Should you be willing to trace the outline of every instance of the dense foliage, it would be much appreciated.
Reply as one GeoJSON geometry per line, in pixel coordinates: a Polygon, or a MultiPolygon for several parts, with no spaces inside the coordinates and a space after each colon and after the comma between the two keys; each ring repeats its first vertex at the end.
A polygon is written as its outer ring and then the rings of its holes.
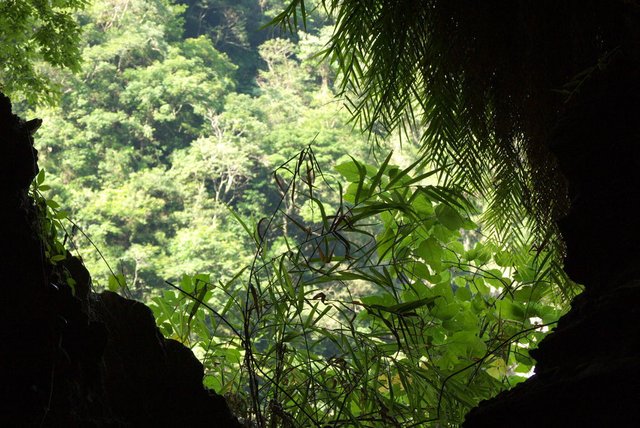
{"type": "Polygon", "coordinates": [[[581,91],[585,83],[613,62],[627,46],[637,45],[637,24],[629,16],[636,16],[637,4],[625,0],[606,2],[537,2],[535,8],[526,0],[467,3],[462,1],[423,0],[411,5],[404,1],[292,0],[277,22],[286,28],[301,26],[313,6],[328,9],[336,18],[336,29],[327,45],[326,54],[333,59],[344,77],[342,86],[348,96],[352,111],[364,129],[377,134],[398,129],[418,130],[422,149],[438,166],[451,165],[450,180],[482,193],[487,199],[486,224],[510,240],[524,241],[518,233],[523,222],[533,229],[540,245],[562,244],[557,238],[556,221],[565,215],[569,206],[566,187],[555,157],[549,148],[559,137],[553,134],[559,117],[581,91]]]}
{"type": "Polygon", "coordinates": [[[526,350],[535,346],[562,313],[563,304],[552,299],[557,286],[550,274],[550,254],[529,251],[507,252],[477,235],[478,226],[468,217],[469,206],[457,191],[424,183],[435,171],[421,173],[421,165],[412,165],[403,170],[388,163],[389,158],[378,167],[353,160],[337,165],[337,170],[349,184],[340,203],[332,208],[313,196],[331,183],[323,182],[311,151],[306,151],[276,172],[294,172],[282,184],[289,190],[282,198],[299,201],[300,212],[312,205],[314,214],[305,222],[283,206],[259,231],[246,230],[255,240],[255,260],[227,283],[209,275],[186,275],[152,303],[162,331],[192,345],[209,371],[204,383],[228,395],[242,416],[263,426],[420,426],[427,424],[458,425],[471,406],[526,378],[534,363],[526,350]],[[282,245],[279,222],[283,217],[297,234],[282,245]]]}
{"type": "Polygon", "coordinates": [[[80,62],[79,42],[80,38],[80,29],[72,14],[86,5],[86,0],[58,0],[53,2],[33,0],[8,0],[0,3],[0,39],[2,47],[0,51],[0,90],[11,95],[22,95],[32,102],[51,103],[55,99],[58,88],[56,84],[48,75],[48,68],[52,66],[78,71],[80,62]]]}
{"type": "Polygon", "coordinates": [[[205,384],[227,395],[238,414],[260,426],[416,426],[436,421],[442,426],[458,424],[470,406],[525,378],[534,364],[528,354],[566,307],[556,296],[566,281],[554,275],[555,254],[548,249],[495,242],[484,236],[480,217],[484,201],[456,186],[437,184],[452,173],[416,155],[417,134],[404,139],[403,151],[386,156],[394,135],[376,151],[348,122],[351,116],[335,96],[343,79],[330,64],[318,62],[317,54],[331,37],[332,21],[320,8],[306,14],[306,32],[294,36],[260,28],[284,10],[287,2],[206,0],[178,3],[168,0],[97,0],[76,15],[82,31],[81,67],[76,74],[59,69],[47,71],[62,91],[58,104],[36,110],[45,121],[37,139],[43,169],[33,186],[43,217],[49,261],[58,262],[66,244],[79,254],[90,269],[95,287],[116,289],[150,302],[162,332],[192,347],[207,369],[205,384]]]}
{"type": "Polygon", "coordinates": [[[305,36],[298,44],[277,37],[252,48],[257,58],[253,67],[261,66],[250,94],[236,92],[236,87],[248,85],[236,80],[238,68],[226,54],[217,49],[208,33],[188,38],[183,37],[184,7],[164,0],[95,2],[78,17],[83,24],[82,71],[76,75],[58,71],[56,78],[63,84],[64,94],[57,106],[36,111],[45,121],[38,140],[42,165],[57,199],[78,225],[71,233],[98,286],[106,286],[111,270],[129,277],[131,292],[139,296],[184,273],[211,272],[229,279],[252,255],[238,225],[226,207],[231,206],[249,222],[257,222],[271,212],[279,196],[270,179],[272,170],[313,141],[319,159],[328,164],[345,154],[342,147],[349,146],[354,154],[365,154],[366,141],[346,125],[348,114],[333,99],[330,84],[331,72],[310,58],[318,44],[318,36],[305,36]],[[92,246],[98,247],[112,266],[108,267],[92,246]],[[147,17],[139,26],[139,16],[147,17]]]}

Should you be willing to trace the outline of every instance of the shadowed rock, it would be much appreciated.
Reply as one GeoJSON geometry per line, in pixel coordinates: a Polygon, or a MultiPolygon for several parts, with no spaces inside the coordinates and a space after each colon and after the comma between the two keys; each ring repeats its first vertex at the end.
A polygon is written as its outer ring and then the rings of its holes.
{"type": "Polygon", "coordinates": [[[26,122],[12,114],[10,99],[0,94],[0,234],[0,278],[2,290],[0,304],[0,427],[98,427],[199,426],[233,427],[240,426],[222,397],[202,387],[203,367],[190,350],[178,342],[164,338],[156,327],[152,313],[144,304],[107,292],[97,295],[90,291],[90,276],[79,259],[67,253],[66,259],[55,265],[48,262],[40,236],[38,215],[34,202],[28,195],[28,187],[38,171],[37,153],[32,144],[32,135],[41,123],[38,119],[26,122]],[[75,279],[75,295],[63,280],[62,268],[75,279]]]}

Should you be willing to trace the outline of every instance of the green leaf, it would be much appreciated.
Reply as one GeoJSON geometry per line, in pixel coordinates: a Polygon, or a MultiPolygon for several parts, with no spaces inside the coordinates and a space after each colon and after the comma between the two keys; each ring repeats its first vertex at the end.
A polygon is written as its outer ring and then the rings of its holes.
{"type": "Polygon", "coordinates": [[[431,307],[436,299],[440,298],[442,296],[435,296],[433,297],[425,298],[413,301],[398,304],[389,306],[385,306],[377,304],[368,305],[368,309],[369,308],[377,309],[386,312],[392,313],[398,315],[405,315],[414,311],[419,308],[426,306],[431,307]]]}
{"type": "Polygon", "coordinates": [[[433,238],[429,238],[421,242],[421,243],[415,253],[420,257],[436,271],[440,271],[442,268],[442,262],[443,250],[441,246],[437,240],[433,238]]]}
{"type": "Polygon", "coordinates": [[[458,230],[452,230],[440,224],[435,224],[432,228],[431,235],[439,241],[445,244],[447,244],[458,237],[458,230]]]}
{"type": "Polygon", "coordinates": [[[45,181],[45,170],[43,169],[41,169],[38,173],[36,177],[36,182],[39,186],[40,185],[45,181]]]}
{"type": "Polygon", "coordinates": [[[172,335],[174,331],[173,327],[170,322],[166,321],[164,321],[159,327],[164,336],[168,337],[172,335]]]}
{"type": "Polygon", "coordinates": [[[490,375],[496,379],[501,380],[507,373],[507,366],[505,362],[502,358],[498,358],[490,364],[486,371],[490,375]]]}
{"type": "Polygon", "coordinates": [[[384,260],[389,260],[393,255],[392,249],[393,249],[395,243],[396,235],[395,237],[397,231],[392,228],[386,228],[382,234],[376,237],[377,245],[377,250],[378,256],[382,262],[384,260]]]}
{"type": "Polygon", "coordinates": [[[534,363],[533,359],[528,355],[528,351],[525,349],[518,349],[514,354],[515,358],[519,363],[524,365],[528,368],[533,367],[534,363]]]}
{"type": "Polygon", "coordinates": [[[203,383],[205,387],[211,390],[215,391],[220,392],[222,388],[222,384],[220,379],[216,376],[210,375],[206,375],[203,380],[203,383]]]}
{"type": "Polygon", "coordinates": [[[463,243],[459,241],[452,241],[447,244],[447,248],[453,253],[458,255],[462,255],[465,252],[463,243]]]}
{"type": "Polygon", "coordinates": [[[455,297],[463,301],[467,301],[471,300],[472,294],[470,290],[465,287],[461,287],[456,290],[455,297]]]}
{"type": "Polygon", "coordinates": [[[53,209],[55,209],[59,208],[60,205],[55,201],[53,200],[47,200],[46,203],[46,205],[53,209]]]}
{"type": "Polygon", "coordinates": [[[514,321],[523,321],[525,314],[523,306],[519,304],[505,300],[501,300],[496,302],[497,315],[501,318],[514,321]]]}
{"type": "Polygon", "coordinates": [[[468,331],[460,331],[453,334],[450,339],[447,343],[450,346],[454,344],[458,345],[462,345],[467,349],[465,350],[469,357],[476,358],[481,358],[486,354],[487,348],[486,344],[472,332],[468,331]]]}
{"type": "Polygon", "coordinates": [[[359,189],[359,186],[357,182],[351,182],[347,187],[345,192],[343,198],[346,202],[355,203],[356,199],[356,195],[359,189]]]}
{"type": "Polygon", "coordinates": [[[458,276],[453,279],[454,284],[458,287],[462,287],[462,288],[466,287],[467,283],[467,279],[464,277],[462,277],[458,276]]]}
{"type": "Polygon", "coordinates": [[[441,224],[442,224],[449,229],[456,231],[463,227],[465,220],[456,210],[449,206],[445,204],[440,204],[435,208],[436,215],[441,224]]]}
{"type": "Polygon", "coordinates": [[[110,275],[108,279],[108,289],[111,291],[115,292],[119,290],[120,288],[124,288],[126,285],[126,280],[123,274],[117,274],[113,275],[110,275]]]}
{"type": "Polygon", "coordinates": [[[382,179],[382,177],[387,168],[388,163],[391,159],[393,152],[390,152],[381,165],[375,175],[371,180],[369,192],[367,196],[368,197],[372,195],[380,184],[382,179]]]}
{"type": "Polygon", "coordinates": [[[242,218],[235,211],[231,206],[225,205],[225,206],[231,214],[242,227],[245,231],[247,235],[252,237],[254,236],[251,228],[248,227],[248,226],[242,218]]]}
{"type": "Polygon", "coordinates": [[[61,254],[57,254],[59,255],[55,255],[50,258],[50,261],[54,263],[65,260],[66,258],[66,256],[61,254]]]}
{"type": "Polygon", "coordinates": [[[335,166],[334,169],[346,178],[349,182],[354,183],[360,182],[364,177],[364,175],[361,175],[361,169],[355,161],[349,161],[335,166]]]}
{"type": "Polygon", "coordinates": [[[191,276],[185,274],[182,277],[179,284],[181,289],[185,292],[187,293],[191,293],[194,291],[195,287],[194,282],[191,276]]]}
{"type": "Polygon", "coordinates": [[[412,268],[411,273],[415,276],[420,279],[426,280],[431,282],[432,278],[432,275],[427,265],[423,263],[419,262],[415,262],[412,266],[412,268]]]}
{"type": "Polygon", "coordinates": [[[206,274],[197,274],[193,276],[193,279],[194,285],[201,287],[203,285],[210,284],[210,275],[206,274]]]}
{"type": "Polygon", "coordinates": [[[454,303],[447,303],[443,300],[440,300],[431,311],[431,314],[437,318],[442,320],[446,320],[451,319],[457,315],[460,310],[459,304],[454,303]]]}
{"type": "Polygon", "coordinates": [[[445,343],[447,338],[446,334],[447,334],[446,330],[445,329],[437,325],[427,330],[427,335],[432,338],[432,343],[435,345],[441,345],[445,343]]]}
{"type": "Polygon", "coordinates": [[[421,193],[416,192],[415,195],[416,195],[411,202],[412,207],[416,212],[422,216],[428,216],[434,214],[434,209],[432,203],[421,193]]]}

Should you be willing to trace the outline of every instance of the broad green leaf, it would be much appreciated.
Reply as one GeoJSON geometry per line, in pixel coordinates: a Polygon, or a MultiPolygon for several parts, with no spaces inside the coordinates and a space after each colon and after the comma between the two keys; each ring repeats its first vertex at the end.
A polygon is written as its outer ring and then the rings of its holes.
{"type": "Polygon", "coordinates": [[[501,300],[496,303],[497,316],[503,319],[511,320],[520,322],[524,320],[525,311],[521,304],[519,304],[505,300],[501,300]]]}
{"type": "Polygon", "coordinates": [[[432,289],[435,295],[439,295],[444,297],[445,298],[447,302],[449,302],[453,301],[454,295],[450,284],[446,282],[438,282],[432,289]]]}
{"type": "Polygon", "coordinates": [[[354,183],[360,182],[364,177],[364,175],[361,175],[361,169],[355,161],[348,161],[335,166],[334,169],[347,179],[349,182],[354,183]]]}
{"type": "Polygon", "coordinates": [[[458,287],[466,287],[468,281],[467,280],[465,277],[462,277],[458,276],[453,279],[454,284],[458,287]]]}
{"type": "Polygon", "coordinates": [[[195,288],[195,284],[192,277],[188,275],[183,275],[181,279],[179,284],[181,289],[187,293],[191,293],[193,292],[195,288]]]}
{"type": "Polygon", "coordinates": [[[124,288],[126,285],[126,280],[123,274],[117,274],[113,275],[110,275],[108,279],[108,288],[109,290],[114,292],[119,290],[120,288],[124,288]]]}
{"type": "Polygon", "coordinates": [[[425,218],[422,216],[429,216],[434,213],[434,209],[432,203],[423,195],[425,194],[417,193],[416,194],[411,203],[412,207],[421,217],[421,220],[425,218]]]}
{"type": "Polygon", "coordinates": [[[502,358],[498,358],[492,362],[486,370],[486,372],[494,378],[500,380],[502,380],[507,373],[507,366],[505,362],[502,358]]]}
{"type": "Polygon", "coordinates": [[[447,338],[446,334],[446,330],[439,326],[434,326],[425,331],[428,336],[431,337],[431,342],[435,345],[441,345],[445,343],[447,338]]]}
{"type": "Polygon", "coordinates": [[[398,315],[404,315],[410,312],[412,312],[421,307],[426,306],[431,307],[436,299],[440,298],[440,296],[435,296],[433,297],[425,298],[413,301],[398,304],[389,306],[385,306],[377,304],[368,305],[368,307],[386,312],[389,312],[398,315]]]}
{"type": "Polygon", "coordinates": [[[68,216],[68,212],[63,210],[61,210],[54,213],[53,218],[59,220],[66,219],[68,216]]]}
{"type": "Polygon", "coordinates": [[[439,241],[444,244],[448,244],[453,240],[458,238],[458,231],[453,231],[444,226],[440,224],[435,224],[431,230],[431,236],[435,238],[439,241]]]}
{"type": "Polygon", "coordinates": [[[60,207],[59,203],[55,202],[57,201],[51,200],[50,199],[46,201],[46,205],[53,209],[56,209],[60,207]]]}
{"type": "Polygon", "coordinates": [[[428,238],[420,243],[420,244],[415,253],[420,257],[436,271],[440,271],[442,268],[442,260],[443,252],[442,248],[440,244],[436,239],[432,238],[428,238]]]}
{"type": "Polygon", "coordinates": [[[197,274],[193,276],[193,281],[194,285],[198,287],[202,287],[202,286],[210,283],[210,275],[206,274],[197,274]]]}
{"type": "Polygon", "coordinates": [[[167,321],[165,321],[159,325],[159,327],[163,335],[167,337],[171,336],[174,332],[173,327],[171,323],[167,321]]]}
{"type": "Polygon", "coordinates": [[[207,375],[203,378],[203,383],[205,387],[211,390],[220,392],[221,388],[222,388],[222,384],[220,380],[217,376],[207,375]]]}
{"type": "Polygon", "coordinates": [[[532,358],[528,355],[528,350],[526,349],[519,349],[513,353],[516,360],[517,361],[521,364],[529,368],[533,366],[534,362],[532,358]]]}
{"type": "Polygon", "coordinates": [[[447,303],[442,300],[437,302],[435,306],[431,311],[431,314],[437,318],[443,320],[447,320],[452,318],[456,316],[460,309],[459,305],[455,303],[447,303]]]}
{"type": "Polygon", "coordinates": [[[61,254],[57,254],[59,255],[55,255],[50,258],[50,261],[54,263],[65,260],[66,258],[66,256],[61,254]]]}
{"type": "Polygon", "coordinates": [[[420,279],[425,280],[431,281],[432,277],[432,275],[427,265],[421,262],[416,262],[412,264],[411,273],[420,279]]]}
{"type": "Polygon", "coordinates": [[[464,287],[461,287],[456,290],[455,296],[460,300],[464,301],[468,301],[470,300],[472,296],[471,292],[468,288],[464,287]]]}
{"type": "Polygon", "coordinates": [[[447,247],[453,254],[449,255],[453,258],[456,258],[456,256],[460,256],[464,254],[464,252],[465,252],[463,243],[457,240],[456,241],[448,242],[447,247]]]}
{"type": "Polygon", "coordinates": [[[437,217],[441,224],[442,224],[452,231],[456,231],[463,227],[465,220],[456,210],[449,206],[445,204],[441,204],[436,207],[435,212],[437,217]]]}
{"type": "Polygon", "coordinates": [[[487,348],[485,343],[472,332],[466,331],[460,331],[453,334],[447,342],[448,347],[453,347],[453,345],[463,345],[464,352],[468,353],[468,356],[474,358],[481,358],[486,354],[487,348]]]}

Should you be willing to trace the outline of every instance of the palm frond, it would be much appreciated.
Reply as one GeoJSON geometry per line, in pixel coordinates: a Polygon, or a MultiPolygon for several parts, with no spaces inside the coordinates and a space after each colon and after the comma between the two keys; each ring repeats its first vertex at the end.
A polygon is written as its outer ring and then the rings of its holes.
{"type": "MultiPolygon", "coordinates": [[[[422,154],[440,167],[451,164],[446,183],[461,186],[486,198],[490,203],[485,219],[490,229],[506,241],[521,244],[523,238],[545,245],[554,243],[558,252],[563,252],[555,222],[567,212],[567,190],[549,146],[557,119],[569,100],[563,87],[580,88],[575,76],[591,76],[603,61],[623,43],[632,23],[623,20],[630,1],[619,0],[604,2],[595,0],[541,1],[532,3],[527,0],[470,2],[459,0],[321,0],[321,4],[336,18],[335,30],[327,48],[327,56],[337,64],[343,76],[342,88],[356,123],[373,135],[422,125],[422,154]]],[[[292,5],[300,7],[304,0],[296,0],[292,5]]]]}

